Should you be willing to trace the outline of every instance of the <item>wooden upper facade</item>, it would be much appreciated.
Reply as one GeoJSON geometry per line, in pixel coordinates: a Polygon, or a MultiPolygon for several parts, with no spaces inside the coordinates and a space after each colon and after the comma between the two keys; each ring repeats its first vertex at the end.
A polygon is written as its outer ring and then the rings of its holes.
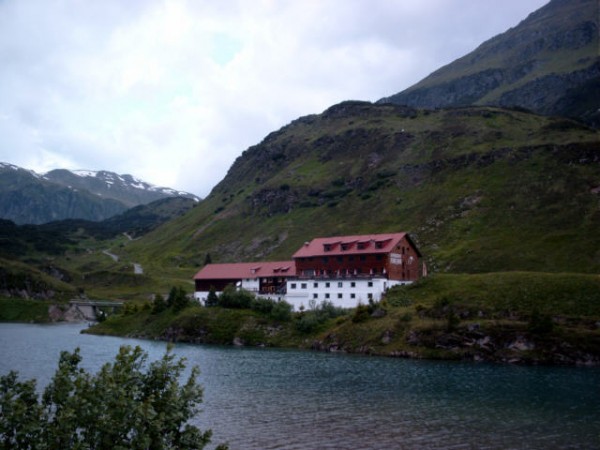
{"type": "Polygon", "coordinates": [[[364,235],[317,238],[304,244],[293,256],[296,268],[296,273],[299,278],[360,278],[378,276],[400,281],[416,281],[420,275],[420,262],[421,254],[407,233],[392,233],[388,234],[364,235]]]}

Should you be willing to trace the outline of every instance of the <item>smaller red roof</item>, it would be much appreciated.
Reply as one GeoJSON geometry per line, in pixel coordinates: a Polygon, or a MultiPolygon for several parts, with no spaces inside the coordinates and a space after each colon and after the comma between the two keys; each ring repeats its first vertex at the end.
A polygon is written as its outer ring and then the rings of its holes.
{"type": "Polygon", "coordinates": [[[194,277],[194,279],[207,280],[231,280],[252,279],[262,277],[290,277],[296,275],[295,261],[280,261],[278,262],[261,262],[239,263],[209,264],[202,268],[194,277]]]}
{"type": "Polygon", "coordinates": [[[406,233],[403,232],[399,233],[377,234],[366,235],[341,236],[322,238],[316,238],[311,241],[304,244],[293,256],[293,258],[352,254],[389,253],[405,236],[414,248],[414,245],[406,233]]]}

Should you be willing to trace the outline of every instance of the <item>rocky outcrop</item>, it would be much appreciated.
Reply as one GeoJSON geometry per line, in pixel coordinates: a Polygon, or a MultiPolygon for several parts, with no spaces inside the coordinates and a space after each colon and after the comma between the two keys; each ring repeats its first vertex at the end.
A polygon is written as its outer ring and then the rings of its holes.
{"type": "Polygon", "coordinates": [[[475,105],[489,105],[527,108],[537,113],[575,118],[595,127],[600,126],[600,117],[597,100],[600,94],[600,59],[598,55],[599,35],[599,6],[597,0],[553,0],[518,25],[484,43],[471,53],[438,70],[417,84],[399,93],[380,100],[382,102],[429,108],[451,107],[475,105]]]}

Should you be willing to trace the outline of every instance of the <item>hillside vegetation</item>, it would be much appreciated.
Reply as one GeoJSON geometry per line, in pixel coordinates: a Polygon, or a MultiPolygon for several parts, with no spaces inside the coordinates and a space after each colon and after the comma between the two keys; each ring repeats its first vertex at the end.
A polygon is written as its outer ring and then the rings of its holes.
{"type": "Polygon", "coordinates": [[[438,274],[425,278],[413,285],[392,288],[381,303],[362,305],[351,311],[343,311],[324,303],[293,314],[275,316],[263,301],[250,309],[192,306],[182,309],[163,309],[159,312],[149,304],[124,311],[87,331],[93,333],[199,343],[258,346],[279,346],[416,358],[438,358],[530,363],[579,364],[600,364],[600,278],[596,275],[556,274],[510,272],[504,273],[465,275],[438,274]]]}
{"type": "Polygon", "coordinates": [[[214,262],[288,259],[304,242],[318,236],[399,231],[410,231],[433,271],[479,273],[510,270],[593,273],[600,270],[600,153],[598,132],[570,120],[543,117],[520,111],[481,107],[433,111],[358,102],[346,102],[330,108],[322,114],[301,118],[268,136],[237,159],[222,182],[195,209],[127,246],[123,252],[151,267],[191,267],[200,266],[208,253],[214,262]]]}

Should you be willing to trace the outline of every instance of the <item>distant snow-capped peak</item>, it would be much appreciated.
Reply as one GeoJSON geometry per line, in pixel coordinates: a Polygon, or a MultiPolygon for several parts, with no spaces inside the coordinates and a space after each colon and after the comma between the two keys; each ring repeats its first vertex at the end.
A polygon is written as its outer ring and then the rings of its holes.
{"type": "Polygon", "coordinates": [[[7,169],[17,171],[21,170],[30,174],[36,178],[41,179],[43,178],[43,176],[37,173],[32,170],[27,169],[8,163],[0,162],[0,169],[7,169]]]}
{"type": "Polygon", "coordinates": [[[78,176],[95,178],[105,182],[110,186],[116,183],[137,189],[154,192],[158,192],[170,196],[183,196],[194,199],[196,201],[200,201],[200,198],[190,193],[183,191],[179,191],[171,188],[158,186],[144,181],[129,174],[117,174],[112,172],[101,170],[102,171],[83,170],[73,170],[72,173],[78,176]]]}

